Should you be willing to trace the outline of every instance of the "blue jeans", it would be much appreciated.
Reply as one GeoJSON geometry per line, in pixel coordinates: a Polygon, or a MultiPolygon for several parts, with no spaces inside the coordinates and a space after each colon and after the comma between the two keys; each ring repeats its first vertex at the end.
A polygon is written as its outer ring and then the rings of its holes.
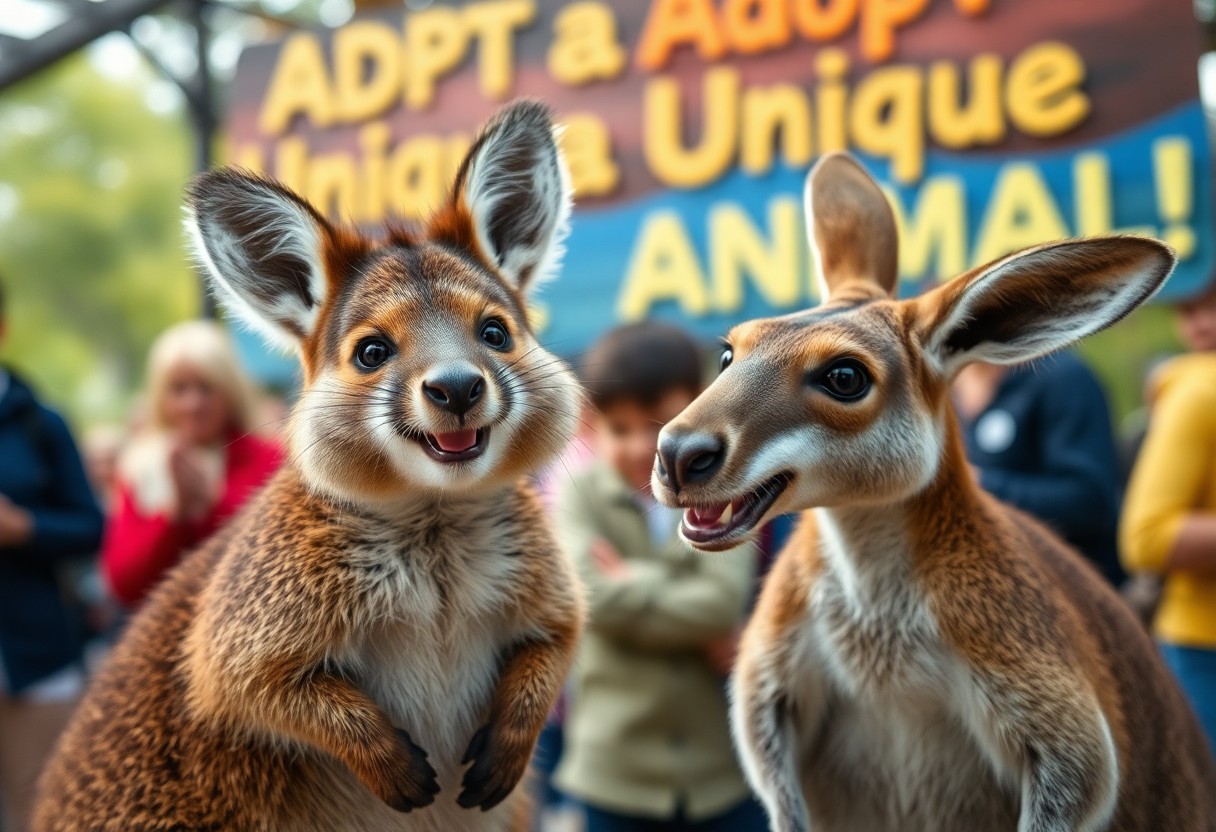
{"type": "Polygon", "coordinates": [[[1189,701],[1207,737],[1209,744],[1216,755],[1216,650],[1187,647],[1160,643],[1159,648],[1167,666],[1171,669],[1189,701]]]}
{"type": "Polygon", "coordinates": [[[760,804],[753,800],[749,799],[724,813],[711,818],[695,822],[685,819],[682,810],[678,809],[675,818],[660,820],[617,814],[584,804],[586,820],[585,832],[766,832],[769,828],[766,815],[760,804]]]}

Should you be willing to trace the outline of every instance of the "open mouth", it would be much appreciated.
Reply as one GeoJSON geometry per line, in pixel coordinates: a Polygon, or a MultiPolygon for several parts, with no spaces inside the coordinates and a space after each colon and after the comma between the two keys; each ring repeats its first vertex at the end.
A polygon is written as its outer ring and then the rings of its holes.
{"type": "Polygon", "coordinates": [[[486,449],[490,430],[488,426],[483,428],[430,434],[420,433],[412,435],[428,455],[434,460],[441,463],[454,463],[472,460],[480,456],[486,449]]]}
{"type": "Polygon", "coordinates": [[[792,475],[784,472],[766,481],[754,490],[729,502],[702,505],[686,508],[683,518],[681,530],[684,537],[691,543],[699,548],[712,549],[725,548],[736,543],[757,525],[792,480],[792,475]]]}

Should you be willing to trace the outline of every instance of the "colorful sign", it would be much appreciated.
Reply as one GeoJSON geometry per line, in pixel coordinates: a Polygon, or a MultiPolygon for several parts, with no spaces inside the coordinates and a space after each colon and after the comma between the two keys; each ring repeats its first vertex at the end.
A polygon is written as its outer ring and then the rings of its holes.
{"type": "Polygon", "coordinates": [[[849,148],[886,185],[902,227],[901,278],[906,295],[1019,247],[1061,237],[1128,231],[1161,237],[1177,249],[1181,262],[1163,297],[1179,297],[1203,285],[1214,265],[1211,163],[1196,81],[1200,34],[1188,0],[626,0],[489,0],[434,6],[361,17],[334,31],[303,31],[244,52],[232,89],[227,128],[230,161],[270,173],[312,200],[332,217],[372,227],[387,218],[419,219],[440,202],[477,125],[511,97],[536,96],[551,103],[561,122],[577,203],[563,274],[536,301],[545,343],[570,356],[613,323],[655,316],[674,319],[711,338],[744,318],[804,308],[817,302],[799,202],[804,171],[823,152],[849,148]]]}

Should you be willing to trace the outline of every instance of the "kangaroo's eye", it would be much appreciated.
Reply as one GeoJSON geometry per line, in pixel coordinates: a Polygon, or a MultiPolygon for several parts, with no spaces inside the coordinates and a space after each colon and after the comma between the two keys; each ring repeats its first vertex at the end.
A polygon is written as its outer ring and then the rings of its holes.
{"type": "Polygon", "coordinates": [[[378,368],[392,356],[393,351],[390,345],[382,339],[373,337],[363,339],[357,344],[355,352],[355,363],[361,370],[372,370],[378,368]]]}
{"type": "Polygon", "coordinates": [[[729,367],[733,360],[733,349],[729,346],[725,346],[722,352],[720,360],[720,370],[724,370],[729,367]]]}
{"type": "Polygon", "coordinates": [[[511,348],[512,342],[511,338],[503,323],[496,319],[489,319],[482,325],[479,336],[484,343],[496,350],[505,351],[511,348]]]}
{"type": "Polygon", "coordinates": [[[829,366],[818,378],[816,383],[831,396],[842,401],[854,401],[864,396],[870,388],[871,380],[863,365],[855,359],[843,359],[829,366]]]}

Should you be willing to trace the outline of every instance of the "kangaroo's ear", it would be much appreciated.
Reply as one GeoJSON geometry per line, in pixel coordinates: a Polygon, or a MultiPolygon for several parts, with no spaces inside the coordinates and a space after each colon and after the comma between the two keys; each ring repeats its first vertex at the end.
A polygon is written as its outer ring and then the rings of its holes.
{"type": "Polygon", "coordinates": [[[1162,242],[1142,237],[1116,236],[1054,243],[1028,249],[974,270],[914,301],[922,327],[926,353],[937,362],[944,373],[952,374],[968,362],[981,361],[996,364],[1012,364],[1045,355],[1117,322],[1149,298],[1162,286],[1174,267],[1174,253],[1162,242]]]}
{"type": "Polygon", "coordinates": [[[326,245],[332,241],[334,230],[307,202],[277,183],[232,169],[217,169],[198,175],[188,187],[186,225],[195,253],[221,303],[277,343],[295,343],[310,336],[328,290],[324,261],[326,245]]]}
{"type": "Polygon", "coordinates": [[[454,200],[457,215],[471,225],[471,233],[480,254],[515,288],[523,290],[553,276],[560,264],[571,208],[572,192],[564,160],[557,145],[548,106],[525,99],[503,108],[483,129],[460,168],[455,185],[454,200]]]}
{"type": "Polygon", "coordinates": [[[822,157],[808,174],[804,189],[804,205],[808,237],[813,250],[821,301],[889,296],[894,294],[898,272],[898,233],[892,209],[877,183],[850,154],[837,152],[822,157]]]}

